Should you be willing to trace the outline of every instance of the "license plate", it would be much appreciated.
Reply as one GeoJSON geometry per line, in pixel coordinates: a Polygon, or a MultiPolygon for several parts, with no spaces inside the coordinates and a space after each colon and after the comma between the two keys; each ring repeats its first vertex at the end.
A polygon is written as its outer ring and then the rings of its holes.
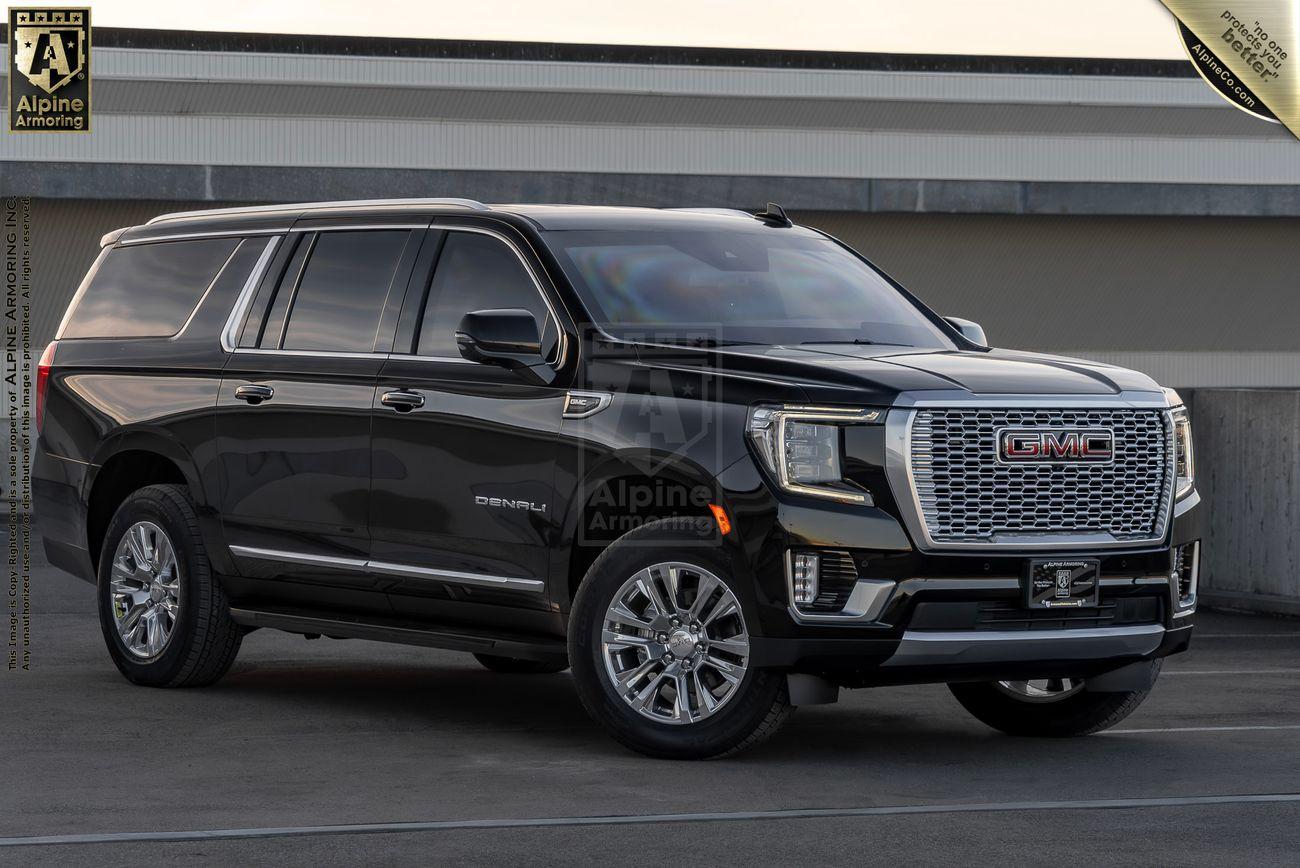
{"type": "Polygon", "coordinates": [[[1099,601],[1099,561],[1094,559],[1073,560],[1034,560],[1029,562],[1025,588],[1026,605],[1033,609],[1077,608],[1096,607],[1099,601]]]}

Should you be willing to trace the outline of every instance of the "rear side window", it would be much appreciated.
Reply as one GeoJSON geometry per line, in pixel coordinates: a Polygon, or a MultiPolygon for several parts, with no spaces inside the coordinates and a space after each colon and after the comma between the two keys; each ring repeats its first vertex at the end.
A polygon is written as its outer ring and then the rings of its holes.
{"type": "Polygon", "coordinates": [[[239,238],[219,238],[141,244],[115,248],[108,251],[91,281],[71,312],[60,337],[67,338],[111,337],[169,337],[178,333],[241,242],[239,238]]]}
{"type": "MultiPolygon", "coordinates": [[[[288,304],[287,319],[281,348],[291,350],[313,350],[343,352],[370,352],[373,348],[390,286],[411,233],[407,231],[372,230],[368,231],[332,231],[319,233],[310,252],[297,289],[288,304]]],[[[274,346],[275,335],[263,336],[263,346],[274,346]]],[[[281,295],[288,290],[282,286],[281,295]]]]}
{"type": "Polygon", "coordinates": [[[484,234],[452,231],[448,236],[434,273],[419,333],[417,354],[438,357],[459,357],[454,333],[465,314],[477,310],[521,308],[532,312],[544,339],[548,336],[548,311],[531,276],[515,252],[499,239],[484,234]]]}

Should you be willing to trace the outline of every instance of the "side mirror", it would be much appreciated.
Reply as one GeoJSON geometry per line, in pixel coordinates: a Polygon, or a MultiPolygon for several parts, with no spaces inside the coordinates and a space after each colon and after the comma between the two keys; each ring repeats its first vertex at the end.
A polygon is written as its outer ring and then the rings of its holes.
{"type": "Polygon", "coordinates": [[[455,339],[462,357],[470,361],[501,366],[517,373],[536,384],[546,385],[554,380],[555,372],[542,357],[539,329],[533,314],[523,309],[500,309],[469,312],[463,317],[456,332],[455,339]]]}
{"type": "Polygon", "coordinates": [[[981,346],[989,346],[984,330],[978,323],[957,317],[945,317],[946,321],[951,325],[967,340],[981,346]]]}

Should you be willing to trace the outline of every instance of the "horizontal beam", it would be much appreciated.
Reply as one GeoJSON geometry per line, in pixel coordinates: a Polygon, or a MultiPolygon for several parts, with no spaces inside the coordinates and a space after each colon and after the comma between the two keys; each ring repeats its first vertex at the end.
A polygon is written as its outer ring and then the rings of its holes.
{"type": "Polygon", "coordinates": [[[0,193],[58,199],[243,202],[283,202],[424,195],[470,196],[488,202],[551,202],[665,207],[702,206],[751,208],[776,200],[788,209],[874,213],[1179,216],[1300,216],[1300,187],[1289,185],[1189,184],[986,181],[824,178],[679,174],[278,167],[79,162],[0,161],[0,193]]]}

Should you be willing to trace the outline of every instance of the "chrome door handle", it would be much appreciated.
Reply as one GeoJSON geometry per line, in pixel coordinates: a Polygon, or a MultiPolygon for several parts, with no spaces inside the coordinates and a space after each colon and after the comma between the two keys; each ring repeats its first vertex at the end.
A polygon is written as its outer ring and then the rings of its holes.
{"type": "Polygon", "coordinates": [[[246,401],[250,404],[255,405],[272,398],[274,394],[274,389],[270,386],[251,384],[245,384],[237,387],[234,392],[234,396],[238,399],[246,401]]]}
{"type": "Polygon", "coordinates": [[[424,396],[416,392],[405,390],[396,390],[383,393],[380,399],[381,403],[400,412],[407,412],[422,407],[425,402],[424,396]]]}

